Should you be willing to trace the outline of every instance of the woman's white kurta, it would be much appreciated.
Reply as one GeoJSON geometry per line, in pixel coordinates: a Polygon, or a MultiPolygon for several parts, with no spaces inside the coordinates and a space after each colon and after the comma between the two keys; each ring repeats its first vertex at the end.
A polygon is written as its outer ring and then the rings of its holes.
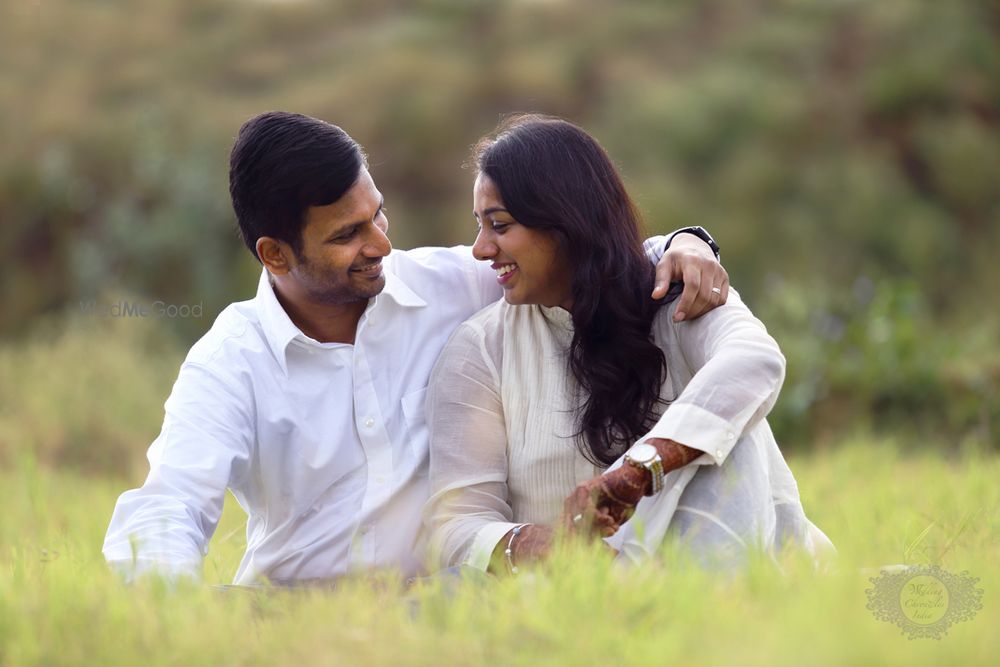
{"type": "MultiPolygon", "coordinates": [[[[461,325],[442,352],[428,387],[427,410],[430,433],[430,497],[424,515],[431,539],[432,558],[441,566],[468,565],[485,571],[495,546],[511,528],[524,523],[546,524],[558,520],[564,500],[578,483],[602,473],[580,454],[574,437],[581,400],[566,357],[573,332],[569,312],[559,308],[512,306],[500,300],[461,325]]],[[[607,541],[621,552],[620,560],[639,561],[654,554],[669,532],[704,565],[726,567],[742,562],[749,548],[773,551],[792,541],[813,552],[831,543],[804,515],[794,479],[764,418],[775,402],[784,376],[784,358],[775,342],[732,289],[726,304],[691,322],[673,323],[674,304],[660,309],[652,326],[653,339],[665,353],[668,372],[660,393],[666,403],[658,422],[640,441],[653,437],[667,438],[705,452],[691,464],[667,474],[663,492],[641,501],[633,518],[607,541]]]]}

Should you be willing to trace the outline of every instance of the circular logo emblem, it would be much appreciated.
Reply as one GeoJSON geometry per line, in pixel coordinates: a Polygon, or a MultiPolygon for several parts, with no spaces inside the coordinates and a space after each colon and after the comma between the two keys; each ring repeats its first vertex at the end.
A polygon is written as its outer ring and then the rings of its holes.
{"type": "Polygon", "coordinates": [[[955,575],[935,565],[917,565],[883,569],[879,576],[869,579],[874,588],[867,589],[868,603],[867,607],[877,619],[893,623],[912,639],[921,638],[940,639],[952,624],[971,619],[982,606],[982,590],[975,587],[979,580],[970,576],[965,572],[955,575]]]}

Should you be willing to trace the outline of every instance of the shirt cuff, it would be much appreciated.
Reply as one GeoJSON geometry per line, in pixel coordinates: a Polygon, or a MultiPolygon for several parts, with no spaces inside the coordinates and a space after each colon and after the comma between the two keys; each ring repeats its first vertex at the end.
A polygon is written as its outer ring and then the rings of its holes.
{"type": "Polygon", "coordinates": [[[507,533],[517,527],[525,524],[502,522],[492,522],[479,529],[465,559],[463,564],[481,571],[487,572],[495,548],[507,533]]]}
{"type": "MultiPolygon", "coordinates": [[[[734,446],[740,434],[729,422],[702,408],[692,404],[675,404],[668,408],[657,423],[639,442],[644,442],[652,438],[670,439],[680,444],[705,452],[715,464],[722,465],[734,446]]],[[[708,463],[709,461],[701,461],[702,457],[694,463],[708,463]]]]}
{"type": "Polygon", "coordinates": [[[188,561],[182,562],[163,560],[159,560],[152,558],[130,558],[126,560],[107,559],[107,562],[111,569],[124,579],[125,583],[130,584],[147,575],[157,576],[167,581],[172,582],[182,579],[191,579],[197,581],[201,579],[201,561],[188,561]]]}

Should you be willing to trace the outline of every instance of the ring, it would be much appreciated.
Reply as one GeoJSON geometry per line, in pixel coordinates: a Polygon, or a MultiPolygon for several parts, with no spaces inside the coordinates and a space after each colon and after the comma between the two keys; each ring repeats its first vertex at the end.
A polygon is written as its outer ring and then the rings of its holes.
{"type": "Polygon", "coordinates": [[[710,291],[718,295],[721,295],[721,288],[717,287],[712,287],[710,291]]]}
{"type": "Polygon", "coordinates": [[[572,519],[572,520],[574,524],[578,523],[583,519],[583,515],[581,514],[576,514],[572,519]]]}

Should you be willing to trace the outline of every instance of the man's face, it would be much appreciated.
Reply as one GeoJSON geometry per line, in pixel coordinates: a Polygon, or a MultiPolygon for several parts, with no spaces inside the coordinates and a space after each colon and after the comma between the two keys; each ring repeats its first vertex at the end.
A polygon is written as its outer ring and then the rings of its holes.
{"type": "Polygon", "coordinates": [[[331,205],[308,207],[302,234],[302,247],[288,273],[312,302],[337,305],[366,301],[381,292],[385,284],[381,261],[393,249],[387,236],[388,222],[383,207],[383,199],[367,170],[363,166],[357,181],[341,198],[331,205]]]}

